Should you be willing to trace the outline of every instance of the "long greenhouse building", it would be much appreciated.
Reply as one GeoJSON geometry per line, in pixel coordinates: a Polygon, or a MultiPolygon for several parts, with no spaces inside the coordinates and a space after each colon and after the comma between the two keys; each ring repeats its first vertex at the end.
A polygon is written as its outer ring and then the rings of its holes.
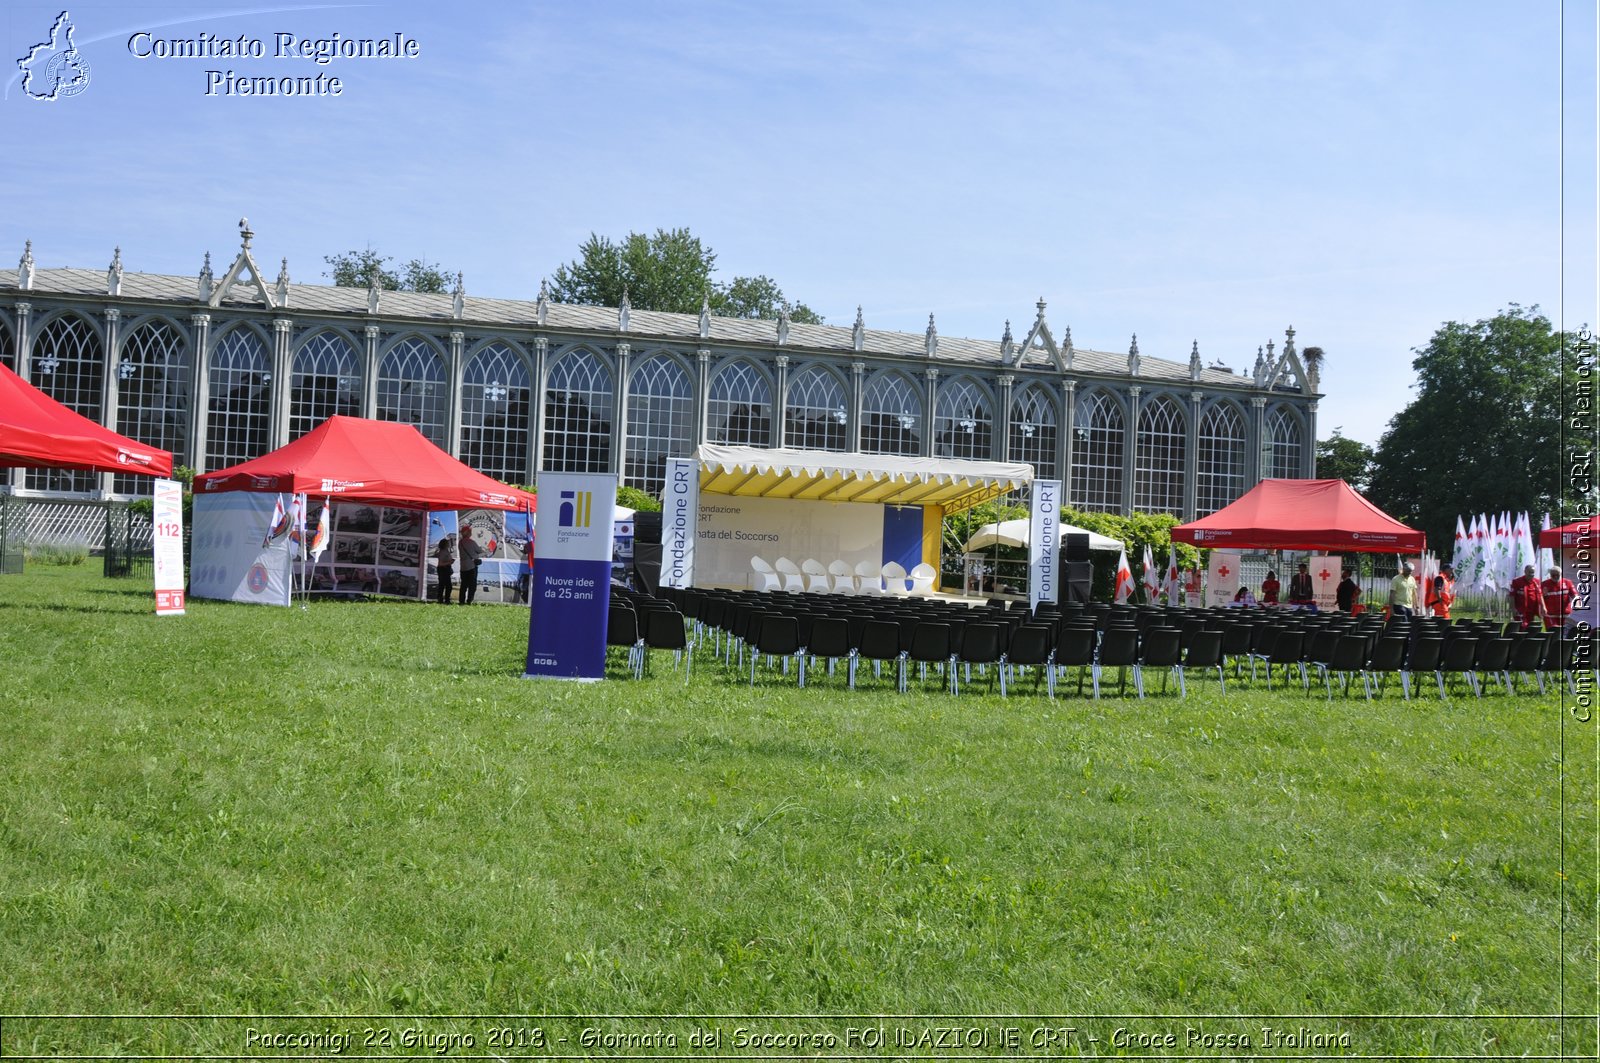
{"type": "MultiPolygon", "coordinates": [[[[454,293],[427,294],[290,282],[286,261],[273,281],[257,268],[248,227],[241,224],[242,244],[231,266],[213,273],[209,253],[194,277],[124,272],[119,248],[107,269],[36,268],[30,242],[16,270],[0,271],[0,361],[64,405],[125,435],[173,451],[177,462],[205,472],[259,457],[338,413],[413,424],[435,444],[489,476],[514,484],[534,484],[539,470],[616,473],[620,483],[657,493],[667,458],[686,455],[701,443],[1028,462],[1040,478],[1064,480],[1073,506],[1097,512],[1156,511],[1191,519],[1224,507],[1262,478],[1314,476],[1318,367],[1301,360],[1290,327],[1280,344],[1264,343],[1248,373],[1203,364],[1197,343],[1183,360],[1140,355],[1136,336],[1124,354],[1075,348],[1068,328],[1054,334],[1041,298],[1029,330],[985,340],[940,336],[932,316],[923,334],[870,329],[860,311],[848,327],[760,320],[552,303],[543,292],[528,301],[466,296],[458,276],[454,293]]],[[[144,477],[14,468],[6,471],[13,494],[63,498],[124,498],[149,489],[144,477]]]]}

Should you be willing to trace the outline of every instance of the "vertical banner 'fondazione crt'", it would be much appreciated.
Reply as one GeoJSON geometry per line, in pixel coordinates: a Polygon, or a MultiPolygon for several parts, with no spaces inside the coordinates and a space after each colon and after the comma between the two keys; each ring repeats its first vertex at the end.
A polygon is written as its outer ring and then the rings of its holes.
{"type": "Polygon", "coordinates": [[[677,588],[692,587],[698,510],[698,463],[689,458],[673,458],[666,461],[662,522],[662,549],[661,586],[677,588]]]}
{"type": "Polygon", "coordinates": [[[539,475],[539,503],[535,518],[537,548],[530,577],[530,628],[525,676],[598,681],[604,676],[607,618],[610,594],[616,478],[612,475],[545,473],[539,475]]]}
{"type": "Polygon", "coordinates": [[[1029,600],[1030,608],[1035,608],[1042,602],[1057,602],[1059,598],[1060,561],[1059,544],[1061,480],[1035,480],[1032,484],[1031,502],[1029,600]]]}

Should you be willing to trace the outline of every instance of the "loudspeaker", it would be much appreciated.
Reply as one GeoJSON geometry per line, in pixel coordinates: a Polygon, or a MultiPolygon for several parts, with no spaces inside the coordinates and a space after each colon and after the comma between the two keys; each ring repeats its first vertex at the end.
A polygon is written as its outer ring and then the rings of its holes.
{"type": "Polygon", "coordinates": [[[1069,562],[1090,562],[1089,538],[1088,534],[1082,533],[1069,533],[1065,536],[1064,559],[1069,562]]]}
{"type": "Polygon", "coordinates": [[[644,511],[637,511],[633,517],[635,543],[660,544],[662,532],[662,516],[660,512],[644,511]]]}
{"type": "Polygon", "coordinates": [[[659,587],[663,551],[660,543],[640,543],[636,540],[632,562],[635,590],[654,595],[659,587]]]}
{"type": "Polygon", "coordinates": [[[1064,562],[1062,584],[1064,591],[1064,602],[1089,603],[1093,579],[1093,565],[1087,561],[1070,561],[1064,562]]]}

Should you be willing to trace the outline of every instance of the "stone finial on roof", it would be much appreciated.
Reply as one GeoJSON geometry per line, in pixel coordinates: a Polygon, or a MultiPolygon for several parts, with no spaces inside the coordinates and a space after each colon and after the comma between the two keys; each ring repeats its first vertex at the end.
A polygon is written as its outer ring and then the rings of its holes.
{"type": "Polygon", "coordinates": [[[1071,370],[1074,357],[1074,350],[1070,326],[1066,326],[1064,330],[1064,336],[1061,348],[1063,368],[1071,370]]]}
{"type": "Polygon", "coordinates": [[[249,249],[251,245],[251,240],[254,234],[249,227],[248,219],[242,216],[238,224],[240,231],[243,249],[249,249]]]}
{"type": "Polygon", "coordinates": [[[462,272],[458,271],[452,295],[452,318],[459,320],[464,317],[464,276],[462,272]]]}
{"type": "Polygon", "coordinates": [[[862,352],[864,348],[864,319],[862,306],[858,304],[857,313],[852,329],[852,347],[855,352],[862,352]]]}
{"type": "Polygon", "coordinates": [[[1015,345],[1009,320],[1007,318],[1001,340],[1001,353],[1003,363],[1010,364],[1015,345]]]}
{"type": "Polygon", "coordinates": [[[625,286],[618,311],[618,331],[623,332],[628,332],[631,312],[631,305],[627,289],[625,286]]]}
{"type": "Polygon", "coordinates": [[[1128,356],[1128,368],[1130,375],[1136,376],[1139,375],[1141,358],[1137,343],[1137,335],[1133,334],[1128,356]]]}
{"type": "Polygon", "coordinates": [[[1191,380],[1198,381],[1204,368],[1198,348],[1197,338],[1193,343],[1190,356],[1189,367],[1191,380]]]}
{"type": "Polygon", "coordinates": [[[107,281],[107,289],[108,295],[119,296],[124,272],[120,252],[120,245],[114,249],[114,256],[108,268],[107,281]]]}
{"type": "Polygon", "coordinates": [[[698,335],[700,339],[709,339],[711,324],[710,320],[709,291],[705,290],[703,294],[703,299],[698,322],[698,335]]]}
{"type": "Polygon", "coordinates": [[[369,274],[369,280],[367,296],[368,308],[369,313],[378,313],[381,303],[381,290],[378,269],[374,268],[369,274]]]}
{"type": "Polygon", "coordinates": [[[935,356],[938,348],[938,337],[933,313],[930,313],[928,326],[925,332],[925,352],[927,357],[931,358],[935,356]]]}
{"type": "Polygon", "coordinates": [[[787,306],[782,306],[779,310],[776,326],[778,346],[786,345],[789,337],[790,327],[790,320],[787,306]]]}
{"type": "Polygon", "coordinates": [[[547,278],[542,278],[536,306],[536,321],[539,326],[545,326],[547,322],[549,305],[547,278]]]}
{"type": "Polygon", "coordinates": [[[204,302],[210,299],[214,286],[214,277],[212,269],[210,254],[208,250],[204,256],[203,264],[198,276],[197,293],[199,301],[204,302]]]}
{"type": "Polygon", "coordinates": [[[277,278],[275,291],[276,299],[277,308],[287,308],[288,304],[289,287],[290,279],[287,267],[286,255],[281,261],[280,273],[277,278]]]}
{"type": "Polygon", "coordinates": [[[35,263],[31,245],[31,239],[25,241],[25,248],[19,263],[18,276],[18,287],[23,290],[32,290],[35,274],[35,263]]]}
{"type": "Polygon", "coordinates": [[[1290,326],[1286,330],[1286,342],[1284,348],[1286,354],[1291,354],[1295,352],[1294,340],[1295,332],[1294,327],[1290,326]]]}
{"type": "Polygon", "coordinates": [[[1036,320],[1040,322],[1044,321],[1046,306],[1046,302],[1042,294],[1036,303],[1037,316],[1036,320]]]}
{"type": "Polygon", "coordinates": [[[1261,383],[1265,376],[1267,371],[1262,347],[1258,345],[1258,350],[1257,355],[1252,372],[1252,377],[1257,386],[1261,383]]]}

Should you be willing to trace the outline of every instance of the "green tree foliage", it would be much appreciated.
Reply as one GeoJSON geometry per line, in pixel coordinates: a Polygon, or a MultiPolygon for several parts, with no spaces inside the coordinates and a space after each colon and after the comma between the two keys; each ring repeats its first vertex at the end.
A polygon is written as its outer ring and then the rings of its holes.
{"type": "Polygon", "coordinates": [[[619,243],[593,233],[580,248],[578,258],[557,268],[551,278],[550,295],[555,302],[582,305],[619,306],[625,292],[632,308],[677,313],[697,313],[708,300],[712,313],[719,316],[774,319],[784,309],[795,323],[821,324],[823,319],[803,303],[788,300],[775,282],[767,276],[737,277],[725,284],[712,279],[717,255],[686,228],[658,230],[652,235],[633,232],[619,243]]]}
{"type": "Polygon", "coordinates": [[[450,285],[449,273],[436,264],[413,258],[395,270],[387,268],[393,257],[380,255],[371,248],[324,257],[331,269],[324,274],[331,277],[336,286],[367,288],[375,273],[381,289],[430,293],[446,293],[450,285]]]}
{"type": "Polygon", "coordinates": [[[617,489],[616,504],[638,511],[658,512],[663,508],[660,499],[641,490],[630,486],[620,485],[617,489]]]}
{"type": "Polygon", "coordinates": [[[1561,336],[1536,307],[1525,309],[1514,304],[1494,317],[1470,325],[1448,321],[1416,355],[1417,397],[1392,419],[1377,448],[1369,493],[1372,501],[1400,520],[1423,531],[1432,547],[1449,547],[1458,514],[1501,511],[1563,514],[1560,439],[1562,399],[1561,336]]]}
{"type": "Polygon", "coordinates": [[[1370,485],[1375,452],[1369,445],[1342,435],[1342,429],[1336,426],[1330,439],[1319,441],[1317,445],[1317,474],[1319,478],[1344,480],[1358,491],[1365,493],[1370,485]]]}

